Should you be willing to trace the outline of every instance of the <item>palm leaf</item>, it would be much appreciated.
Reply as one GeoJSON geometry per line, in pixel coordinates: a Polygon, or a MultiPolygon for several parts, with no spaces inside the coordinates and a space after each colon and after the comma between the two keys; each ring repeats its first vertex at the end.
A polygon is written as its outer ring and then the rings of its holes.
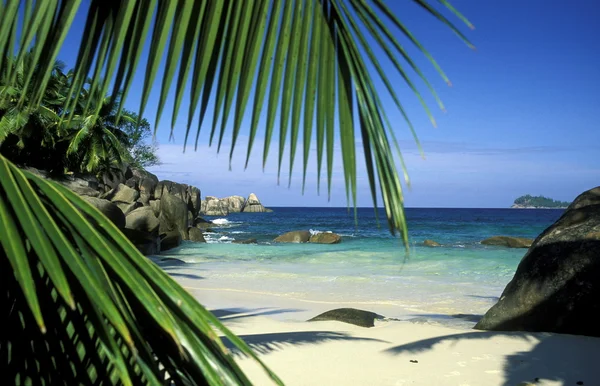
{"type": "MultiPolygon", "coordinates": [[[[328,155],[327,176],[331,179],[331,125],[335,124],[340,133],[349,203],[357,196],[354,131],[366,137],[376,161],[374,170],[367,168],[369,180],[375,178],[382,191],[391,232],[399,231],[405,241],[407,236],[402,206],[402,191],[399,186],[393,153],[388,150],[397,145],[388,139],[394,132],[387,113],[374,88],[369,68],[375,68],[411,131],[412,125],[378,60],[366,44],[373,40],[381,47],[400,75],[421,102],[431,120],[435,122],[413,78],[421,80],[443,107],[433,88],[396,38],[398,32],[426,56],[445,81],[449,80],[432,56],[382,0],[315,0],[308,2],[290,0],[286,2],[282,17],[279,2],[227,2],[223,11],[217,1],[208,1],[205,9],[184,1],[158,2],[146,1],[147,8],[131,6],[129,1],[101,9],[95,0],[91,5],[74,78],[80,80],[93,73],[91,89],[104,91],[118,73],[115,89],[129,90],[133,75],[142,61],[140,45],[134,48],[125,41],[125,37],[144,36],[149,24],[148,14],[155,14],[153,37],[147,42],[151,50],[147,60],[140,112],[144,111],[155,79],[162,79],[161,96],[156,118],[162,114],[167,93],[175,79],[177,58],[184,57],[176,87],[178,110],[188,70],[192,73],[192,100],[188,116],[188,128],[191,124],[201,92],[202,96],[201,120],[206,111],[215,75],[218,79],[215,106],[208,121],[212,123],[210,140],[217,134],[219,148],[227,129],[230,115],[234,115],[232,152],[241,129],[244,112],[250,105],[254,115],[250,129],[249,155],[256,131],[257,119],[266,90],[270,89],[267,107],[267,126],[264,161],[269,150],[275,112],[280,109],[278,166],[280,170],[286,145],[290,154],[290,177],[300,132],[300,116],[306,122],[303,131],[303,166],[307,165],[312,130],[313,108],[317,102],[316,136],[318,144],[319,177],[323,146],[327,144],[328,155]],[[261,52],[275,54],[272,67],[261,58],[261,72],[256,65],[261,52]],[[160,60],[165,54],[168,58],[166,69],[161,73],[159,67],[160,60]],[[194,43],[197,47],[196,63],[192,65],[191,50],[194,43]],[[330,79],[343,79],[343,87],[333,86],[330,79]],[[270,71],[270,86],[259,74],[270,71]],[[329,58],[326,62],[317,53],[316,44],[322,45],[320,52],[329,58]],[[192,9],[199,16],[193,23],[189,17],[192,9]],[[98,76],[100,68],[104,69],[103,77],[98,76]],[[402,60],[414,74],[405,69],[402,60]],[[280,36],[274,39],[277,28],[280,36]],[[336,115],[345,121],[335,120],[336,115]]],[[[462,40],[472,46],[465,36],[444,13],[446,11],[471,27],[470,23],[445,0],[436,3],[418,0],[417,4],[427,13],[444,24],[462,40]]],[[[41,20],[36,19],[40,40],[51,45],[43,51],[54,54],[56,46],[47,40],[52,36],[63,38],[59,28],[68,27],[72,11],[79,2],[66,0],[55,11],[66,26],[51,23],[46,31],[41,20]]],[[[36,96],[46,84],[47,79],[43,77],[34,84],[36,96]]],[[[35,55],[34,60],[44,67],[50,64],[35,55]]],[[[75,94],[84,83],[75,80],[73,87],[75,94]]],[[[2,32],[8,37],[7,26],[2,32]]]]}
{"type": "MultiPolygon", "coordinates": [[[[10,331],[0,348],[5,379],[51,383],[58,380],[82,383],[164,384],[165,377],[179,383],[196,384],[250,384],[224,348],[216,332],[231,336],[229,331],[164,272],[140,254],[110,221],[79,197],[61,186],[20,170],[0,156],[0,229],[6,237],[1,238],[2,289],[8,306],[5,316],[10,331]]],[[[255,356],[240,340],[232,339],[248,355],[255,356]]]]}

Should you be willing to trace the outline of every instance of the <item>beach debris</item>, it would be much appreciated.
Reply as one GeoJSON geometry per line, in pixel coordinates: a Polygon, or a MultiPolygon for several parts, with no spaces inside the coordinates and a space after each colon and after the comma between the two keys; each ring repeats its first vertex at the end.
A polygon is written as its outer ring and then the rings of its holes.
{"type": "Polygon", "coordinates": [[[410,363],[418,363],[418,360],[410,360],[410,363]]]}
{"type": "Polygon", "coordinates": [[[308,320],[308,322],[321,321],[337,321],[351,324],[363,327],[374,327],[374,320],[385,320],[385,317],[373,312],[352,308],[340,308],[325,312],[313,318],[308,320]]]}
{"type": "Polygon", "coordinates": [[[425,246],[432,247],[439,247],[442,245],[437,242],[433,240],[427,239],[423,241],[423,245],[425,246]]]}

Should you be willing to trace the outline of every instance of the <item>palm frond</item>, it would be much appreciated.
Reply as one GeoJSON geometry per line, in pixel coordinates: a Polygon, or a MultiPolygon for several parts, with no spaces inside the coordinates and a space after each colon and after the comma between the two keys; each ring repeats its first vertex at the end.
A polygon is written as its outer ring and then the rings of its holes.
{"type": "MultiPolygon", "coordinates": [[[[151,51],[145,66],[146,77],[142,91],[140,114],[144,111],[155,80],[162,79],[160,101],[156,116],[158,122],[177,70],[176,103],[172,123],[179,108],[189,71],[192,78],[191,101],[188,114],[188,128],[199,105],[203,122],[215,78],[217,82],[215,106],[208,119],[211,123],[210,140],[216,139],[219,148],[227,132],[232,137],[231,156],[239,137],[245,110],[253,110],[247,156],[251,153],[260,112],[264,103],[268,111],[263,160],[269,151],[275,114],[280,108],[279,143],[279,169],[282,163],[285,146],[289,149],[291,175],[300,133],[303,137],[303,177],[306,171],[312,134],[317,134],[319,177],[326,143],[328,186],[331,190],[332,158],[331,154],[332,124],[339,130],[343,153],[343,164],[350,205],[356,201],[355,132],[370,148],[371,159],[365,159],[369,178],[374,199],[377,184],[380,188],[391,232],[399,231],[406,242],[401,183],[395,165],[393,132],[396,128],[389,122],[388,113],[379,97],[369,68],[374,68],[394,100],[395,107],[405,118],[409,129],[414,130],[397,94],[368,42],[374,41],[425,108],[426,114],[436,123],[413,78],[423,81],[439,105],[443,107],[433,87],[399,42],[397,36],[401,36],[414,45],[429,59],[444,81],[449,79],[424,47],[382,0],[328,0],[272,2],[224,2],[216,1],[182,2],[142,1],[135,5],[125,2],[102,7],[103,0],[93,0],[90,5],[72,86],[72,95],[78,95],[87,76],[92,73],[91,92],[106,92],[111,82],[114,90],[125,90],[124,98],[131,86],[132,75],[142,64],[141,47],[147,44],[151,51]],[[165,72],[159,74],[160,57],[168,57],[165,72]],[[142,42],[134,47],[129,41],[133,36],[140,37],[142,42]],[[151,40],[144,39],[154,17],[151,40]],[[230,116],[234,117],[232,129],[228,125],[230,116]],[[300,131],[301,117],[305,124],[300,131]]],[[[56,46],[49,37],[62,37],[62,28],[70,26],[71,15],[80,1],[63,0],[60,7],[48,6],[65,25],[52,23],[46,28],[43,20],[37,18],[36,38],[48,45],[43,51],[54,54],[56,46]]],[[[444,10],[471,27],[470,23],[446,1],[415,0],[424,11],[445,25],[468,45],[473,46],[461,31],[444,14],[444,10]]],[[[43,68],[49,69],[50,62],[36,55],[41,49],[36,47],[32,58],[43,68]]],[[[40,95],[48,79],[43,77],[35,82],[34,95],[40,95]]],[[[89,99],[87,107],[97,114],[101,106],[91,106],[89,99]]],[[[31,33],[31,26],[27,25],[25,31],[31,33]]]]}
{"type": "Polygon", "coordinates": [[[109,384],[164,384],[174,380],[179,384],[250,384],[224,348],[216,332],[224,333],[247,354],[256,358],[247,346],[237,339],[211,314],[202,307],[164,272],[140,254],[108,219],[78,196],[61,186],[20,170],[0,155],[0,230],[5,237],[0,238],[0,261],[3,273],[15,272],[4,276],[1,284],[7,305],[4,323],[8,323],[8,331],[0,348],[4,378],[27,384],[27,378],[35,383],[65,381],[88,384],[105,382],[109,384]]]}

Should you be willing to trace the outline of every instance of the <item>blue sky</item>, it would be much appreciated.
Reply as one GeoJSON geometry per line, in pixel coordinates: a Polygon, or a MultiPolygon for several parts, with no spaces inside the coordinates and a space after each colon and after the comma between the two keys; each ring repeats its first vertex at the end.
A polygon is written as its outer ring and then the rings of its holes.
{"type": "MultiPolygon", "coordinates": [[[[600,62],[600,45],[596,42],[600,32],[600,2],[593,0],[568,1],[564,0],[508,0],[504,1],[454,0],[453,5],[464,13],[477,29],[460,28],[478,48],[473,52],[444,26],[409,1],[390,2],[397,13],[443,68],[454,86],[448,87],[424,58],[414,50],[409,50],[444,101],[447,111],[441,113],[430,96],[425,97],[434,114],[439,127],[433,128],[414,96],[397,75],[390,77],[416,128],[426,156],[422,160],[406,125],[398,115],[391,114],[409,172],[412,187],[406,191],[405,202],[408,207],[508,207],[516,197],[525,194],[540,194],[562,200],[571,200],[579,193],[600,184],[600,166],[596,158],[600,151],[600,132],[596,126],[600,109],[600,76],[597,67],[600,62]]],[[[244,171],[247,124],[229,170],[228,141],[218,156],[215,147],[208,147],[208,129],[204,126],[197,152],[182,150],[186,117],[182,114],[175,129],[175,141],[169,141],[170,115],[169,104],[159,125],[157,140],[163,165],[150,168],[160,179],[169,179],[198,186],[204,195],[225,196],[255,192],[266,206],[346,206],[346,201],[339,152],[337,147],[331,201],[323,190],[317,196],[315,156],[310,164],[305,193],[301,194],[301,162],[296,162],[290,189],[287,185],[287,163],[281,185],[277,185],[276,151],[273,147],[264,173],[261,167],[262,141],[255,145],[249,168],[244,171]]],[[[371,199],[362,160],[358,159],[359,182],[358,206],[371,206],[371,199]]],[[[70,64],[74,63],[79,32],[76,28],[69,36],[66,48],[60,58],[70,64]]],[[[126,106],[137,111],[139,100],[136,91],[142,86],[142,70],[126,106]]],[[[148,119],[152,122],[159,91],[158,85],[146,110],[148,119]]],[[[393,106],[384,92],[382,98],[391,111],[393,106]]],[[[393,73],[392,65],[384,64],[386,73],[393,73]]],[[[419,87],[422,94],[427,95],[426,87],[419,87]]],[[[84,19],[80,14],[79,28],[84,19]]]]}

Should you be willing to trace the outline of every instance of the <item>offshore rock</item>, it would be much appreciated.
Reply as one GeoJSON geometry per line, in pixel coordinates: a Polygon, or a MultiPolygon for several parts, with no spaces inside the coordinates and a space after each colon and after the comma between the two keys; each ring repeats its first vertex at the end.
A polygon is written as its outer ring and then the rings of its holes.
{"type": "Polygon", "coordinates": [[[323,233],[318,233],[310,236],[309,242],[311,243],[328,244],[336,244],[341,242],[342,238],[338,234],[327,232],[321,232],[323,233]]]}
{"type": "Polygon", "coordinates": [[[423,245],[429,247],[439,247],[442,245],[437,242],[433,240],[427,239],[423,241],[423,245]]]}
{"type": "Polygon", "coordinates": [[[600,336],[600,273],[600,186],[579,195],[559,219],[538,237],[520,263],[512,280],[508,283],[499,300],[483,317],[474,328],[484,330],[509,331],[538,331],[595,336],[600,336]]]}
{"type": "Polygon", "coordinates": [[[276,242],[289,243],[302,243],[310,241],[311,233],[308,231],[291,231],[279,236],[273,240],[276,242]]]}
{"type": "Polygon", "coordinates": [[[253,193],[251,193],[248,197],[244,204],[242,211],[242,212],[247,213],[263,213],[266,211],[264,207],[261,203],[257,196],[253,193]]]}
{"type": "Polygon", "coordinates": [[[190,227],[188,230],[189,240],[195,242],[201,242],[206,243],[206,241],[201,230],[195,227],[190,227]]]}
{"type": "Polygon", "coordinates": [[[534,239],[516,237],[506,236],[494,236],[481,241],[481,244],[488,245],[509,247],[510,248],[530,248],[532,244],[534,239]]]}

